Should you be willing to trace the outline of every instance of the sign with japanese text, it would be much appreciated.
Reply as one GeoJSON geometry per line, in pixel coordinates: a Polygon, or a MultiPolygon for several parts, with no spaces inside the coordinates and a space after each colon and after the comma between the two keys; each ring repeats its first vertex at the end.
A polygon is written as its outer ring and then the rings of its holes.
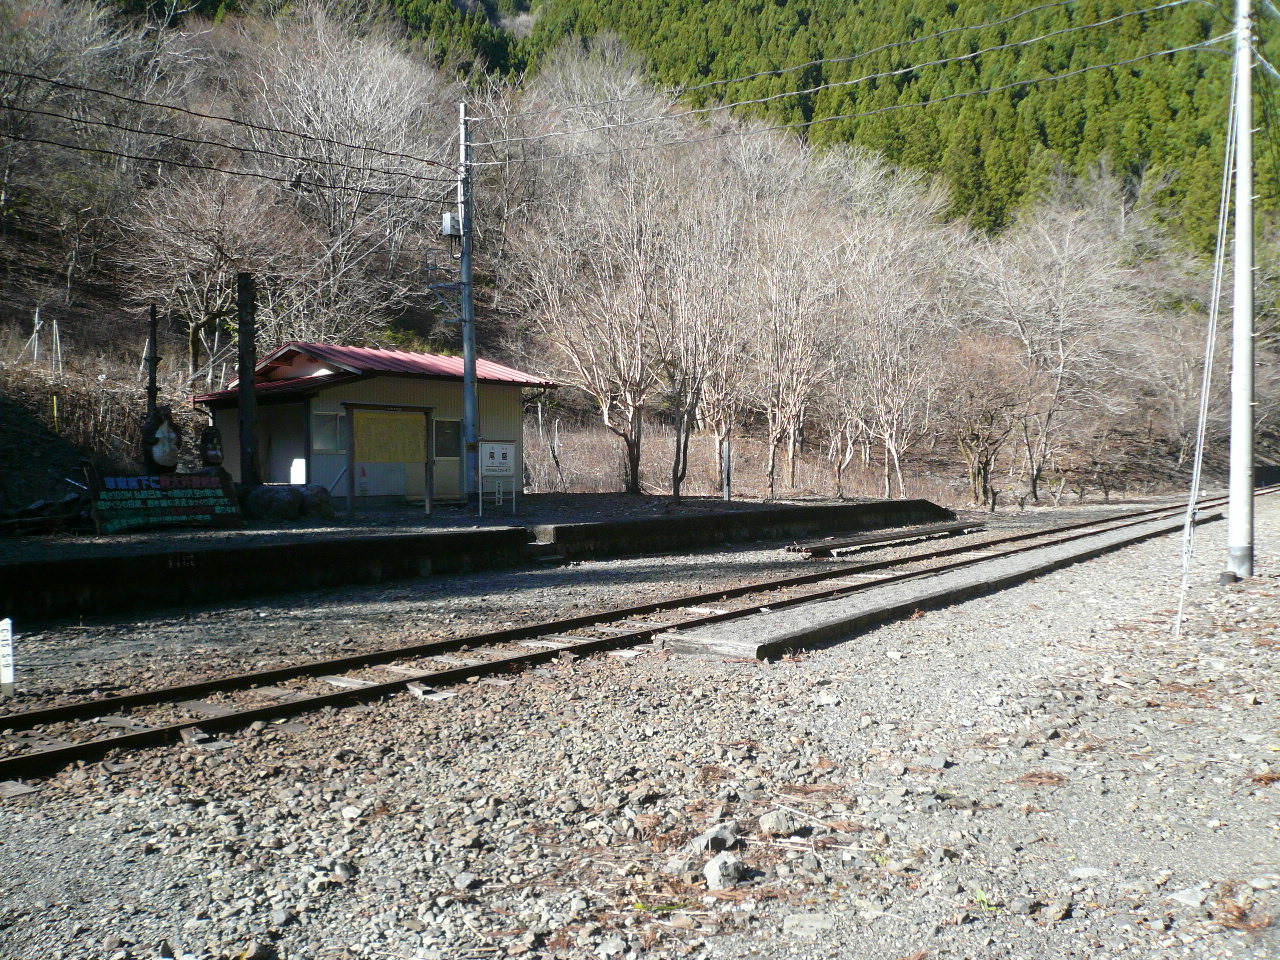
{"type": "Polygon", "coordinates": [[[207,474],[168,474],[160,475],[94,477],[91,487],[94,520],[100,535],[133,529],[166,526],[238,526],[243,522],[230,477],[207,474]]]}
{"type": "Polygon", "coordinates": [[[515,477],[515,445],[511,443],[480,443],[480,477],[515,477]]]}

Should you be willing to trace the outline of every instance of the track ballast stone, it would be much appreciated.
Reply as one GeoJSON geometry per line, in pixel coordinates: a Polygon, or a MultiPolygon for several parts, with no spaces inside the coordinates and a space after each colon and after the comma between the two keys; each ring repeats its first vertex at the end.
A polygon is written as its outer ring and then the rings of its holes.
{"type": "Polygon", "coordinates": [[[1158,539],[995,595],[870,631],[836,647],[771,664],[652,654],[569,660],[512,677],[512,685],[469,683],[446,701],[409,696],[228,734],[230,750],[183,745],[119,757],[127,765],[66,770],[32,794],[0,802],[0,957],[30,958],[277,957],[283,958],[698,957],[1011,957],[1273,957],[1280,951],[1275,915],[1280,912],[1280,708],[1275,679],[1280,509],[1259,501],[1259,578],[1231,588],[1217,586],[1225,525],[1202,528],[1185,637],[1170,637],[1180,551],[1176,536],[1158,539]],[[706,865],[724,854],[741,864],[722,890],[707,890],[706,865]]]}

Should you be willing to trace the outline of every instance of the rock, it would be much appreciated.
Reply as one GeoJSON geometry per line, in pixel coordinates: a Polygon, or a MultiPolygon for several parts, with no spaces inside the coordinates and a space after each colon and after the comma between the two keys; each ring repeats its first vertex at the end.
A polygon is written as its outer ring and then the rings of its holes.
{"type": "Polygon", "coordinates": [[[1071,900],[1067,898],[1061,898],[1052,901],[1044,911],[1044,915],[1046,919],[1052,922],[1058,922],[1070,916],[1072,912],[1073,905],[1071,900]]]}
{"type": "Polygon", "coordinates": [[[675,856],[668,860],[664,867],[664,872],[670,875],[677,876],[681,876],[693,870],[693,862],[688,856],[675,856]]]}
{"type": "Polygon", "coordinates": [[[332,879],[337,882],[344,883],[354,878],[358,872],[356,867],[352,864],[347,862],[337,862],[333,868],[332,879]]]}
{"type": "Polygon", "coordinates": [[[825,913],[805,913],[786,916],[783,921],[783,934],[802,937],[817,937],[832,931],[836,925],[836,920],[833,915],[825,913]]]}
{"type": "Polygon", "coordinates": [[[454,879],[454,888],[461,892],[465,892],[478,885],[478,880],[474,873],[464,871],[458,874],[454,879]]]}
{"type": "Polygon", "coordinates": [[[244,508],[245,515],[252,519],[277,520],[294,520],[301,516],[305,499],[298,488],[287,485],[268,485],[264,484],[253,488],[245,495],[244,508]]]}
{"type": "Polygon", "coordinates": [[[272,911],[271,916],[271,923],[277,927],[283,927],[289,924],[295,917],[294,913],[290,910],[285,908],[281,908],[272,911]]]}
{"type": "Polygon", "coordinates": [[[1083,880],[1092,879],[1104,876],[1104,871],[1097,868],[1089,868],[1077,868],[1070,871],[1070,876],[1075,879],[1083,880]]]}
{"type": "Polygon", "coordinates": [[[610,937],[602,942],[595,951],[598,956],[607,958],[617,956],[625,952],[627,948],[627,942],[618,937],[610,937]]]}
{"type": "Polygon", "coordinates": [[[1207,897],[1209,887],[1209,883],[1205,882],[1195,886],[1186,888],[1170,894],[1166,897],[1192,908],[1197,908],[1201,906],[1207,897]]]}
{"type": "Polygon", "coordinates": [[[307,484],[298,489],[302,497],[302,512],[304,516],[317,517],[330,519],[336,516],[331,496],[328,490],[320,484],[307,484]]]}
{"type": "Polygon", "coordinates": [[[354,805],[343,806],[340,812],[343,818],[347,820],[355,820],[360,818],[364,812],[362,808],[354,805]]]}
{"type": "Polygon", "coordinates": [[[251,941],[243,952],[236,955],[238,960],[278,960],[278,955],[275,949],[271,945],[257,941],[251,941]]]}
{"type": "Polygon", "coordinates": [[[839,696],[832,691],[828,690],[823,690],[815,699],[815,704],[819,706],[835,706],[839,704],[840,700],[839,696]]]}
{"type": "Polygon", "coordinates": [[[953,762],[944,757],[939,755],[934,755],[917,759],[914,765],[927,770],[940,771],[944,770],[951,766],[955,766],[953,762]]]}
{"type": "Polygon", "coordinates": [[[1039,901],[1031,897],[1022,896],[1014,898],[1008,903],[1008,912],[1015,915],[1030,915],[1043,906],[1039,901]]]}
{"type": "Polygon", "coordinates": [[[738,826],[735,821],[726,821],[710,829],[690,842],[690,849],[695,853],[714,852],[733,848],[739,841],[736,831],[738,826]]]}
{"type": "Polygon", "coordinates": [[[709,890],[716,891],[732,888],[746,876],[746,869],[743,863],[738,858],[728,851],[723,851],[706,864],[703,872],[706,878],[709,890]]]}
{"type": "Polygon", "coordinates": [[[768,836],[789,836],[795,833],[798,827],[793,817],[787,810],[773,810],[759,817],[759,825],[761,833],[768,836]]]}

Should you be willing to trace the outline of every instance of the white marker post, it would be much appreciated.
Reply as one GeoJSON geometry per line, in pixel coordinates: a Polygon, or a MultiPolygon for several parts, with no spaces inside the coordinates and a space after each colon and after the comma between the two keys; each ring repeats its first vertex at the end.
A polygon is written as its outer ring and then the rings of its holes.
{"type": "Polygon", "coordinates": [[[12,619],[6,618],[0,621],[0,699],[13,697],[15,693],[15,676],[12,633],[12,619]]]}

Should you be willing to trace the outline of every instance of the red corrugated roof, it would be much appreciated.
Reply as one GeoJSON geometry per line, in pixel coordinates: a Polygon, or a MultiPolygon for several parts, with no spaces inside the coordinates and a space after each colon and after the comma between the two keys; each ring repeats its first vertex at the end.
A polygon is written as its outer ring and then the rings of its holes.
{"type": "MultiPolygon", "coordinates": [[[[296,351],[359,374],[374,373],[397,373],[463,379],[463,359],[459,357],[365,347],[343,346],[305,342],[292,342],[284,345],[260,364],[260,368],[289,351],[296,351]]],[[[526,385],[533,387],[555,387],[555,382],[490,361],[477,358],[476,373],[478,381],[526,385]]]]}
{"type": "MultiPolygon", "coordinates": [[[[325,386],[337,383],[357,379],[355,374],[345,372],[343,373],[292,378],[275,381],[258,381],[255,386],[255,393],[259,395],[267,394],[272,396],[308,393],[325,386]]],[[[233,388],[193,397],[193,403],[201,403],[234,400],[238,398],[238,389],[233,388]]]]}

